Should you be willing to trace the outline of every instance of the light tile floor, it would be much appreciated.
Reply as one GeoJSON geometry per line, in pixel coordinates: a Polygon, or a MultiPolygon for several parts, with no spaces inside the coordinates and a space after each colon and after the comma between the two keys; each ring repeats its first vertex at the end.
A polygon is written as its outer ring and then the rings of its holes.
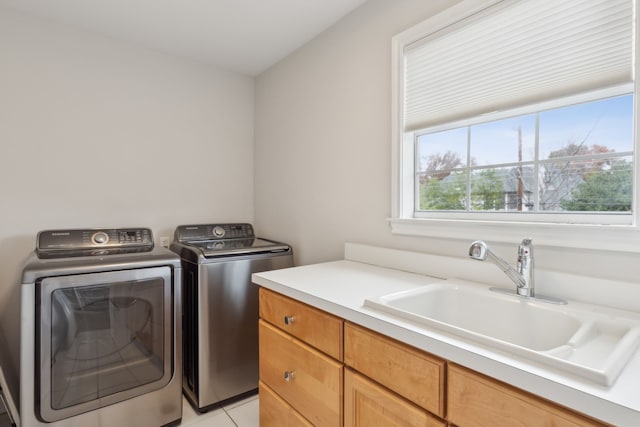
{"type": "MultiPolygon", "coordinates": [[[[259,427],[259,406],[258,394],[243,400],[229,405],[219,409],[213,410],[203,414],[196,413],[187,400],[183,396],[183,416],[180,426],[199,427],[259,427]]],[[[6,414],[0,412],[0,427],[10,427],[11,425],[6,414]]]]}
{"type": "Polygon", "coordinates": [[[183,396],[183,416],[180,426],[199,427],[259,427],[259,403],[258,394],[246,399],[212,411],[202,414],[196,412],[183,396]]]}

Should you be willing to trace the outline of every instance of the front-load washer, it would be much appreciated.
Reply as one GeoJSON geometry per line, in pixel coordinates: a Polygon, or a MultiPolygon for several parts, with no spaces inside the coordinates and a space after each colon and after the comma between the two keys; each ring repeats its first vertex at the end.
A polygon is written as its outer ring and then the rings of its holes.
{"type": "Polygon", "coordinates": [[[20,413],[21,427],[44,426],[158,426],[179,424],[182,416],[181,305],[181,259],[166,248],[154,247],[152,232],[146,228],[94,229],[49,230],[38,233],[36,249],[26,261],[21,288],[20,413]]]}
{"type": "Polygon", "coordinates": [[[293,252],[291,247],[287,244],[256,237],[251,223],[224,224],[185,225],[177,227],[171,249],[181,256],[183,269],[183,326],[184,330],[183,365],[183,386],[185,395],[195,409],[202,412],[242,398],[257,393],[259,372],[258,353],[258,287],[251,283],[251,273],[293,267],[293,252]]]}

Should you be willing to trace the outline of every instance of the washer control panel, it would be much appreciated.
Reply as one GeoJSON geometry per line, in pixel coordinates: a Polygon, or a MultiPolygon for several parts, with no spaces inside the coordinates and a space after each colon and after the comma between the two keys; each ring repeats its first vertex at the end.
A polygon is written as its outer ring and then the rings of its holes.
{"type": "Polygon", "coordinates": [[[126,228],[122,229],[84,229],[62,230],[46,230],[38,233],[36,249],[40,251],[71,250],[76,250],[102,248],[153,247],[153,239],[151,230],[147,228],[126,228]]]}
{"type": "Polygon", "coordinates": [[[191,225],[183,225],[176,228],[175,233],[175,240],[179,242],[190,242],[214,240],[225,239],[246,239],[255,237],[252,225],[247,223],[239,223],[237,224],[213,224],[191,225]]]}

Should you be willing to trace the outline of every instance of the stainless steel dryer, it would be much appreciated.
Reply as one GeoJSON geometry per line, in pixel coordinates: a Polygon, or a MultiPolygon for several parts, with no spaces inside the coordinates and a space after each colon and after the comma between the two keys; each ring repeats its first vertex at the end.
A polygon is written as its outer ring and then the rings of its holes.
{"type": "Polygon", "coordinates": [[[184,302],[183,313],[184,345],[183,349],[184,365],[183,389],[187,398],[196,410],[204,412],[220,405],[257,393],[258,384],[258,288],[251,283],[251,273],[290,267],[294,264],[292,250],[289,245],[255,237],[251,224],[213,224],[180,226],[175,231],[175,239],[170,248],[182,257],[184,302]]]}
{"type": "Polygon", "coordinates": [[[181,311],[181,265],[179,257],[165,248],[154,248],[151,230],[143,228],[115,229],[49,230],[38,233],[36,250],[28,259],[24,268],[21,294],[20,415],[22,427],[41,426],[101,426],[134,425],[154,427],[179,423],[182,417],[181,311]]]}

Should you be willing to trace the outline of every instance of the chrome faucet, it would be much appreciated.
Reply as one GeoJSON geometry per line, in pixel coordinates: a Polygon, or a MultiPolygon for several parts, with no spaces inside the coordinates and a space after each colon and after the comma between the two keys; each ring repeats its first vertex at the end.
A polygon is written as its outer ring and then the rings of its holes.
{"type": "MultiPolygon", "coordinates": [[[[471,244],[469,248],[469,256],[473,259],[481,261],[488,259],[496,264],[516,285],[516,295],[527,298],[534,298],[558,304],[566,304],[566,301],[551,297],[545,296],[535,294],[534,264],[534,256],[532,238],[524,238],[518,247],[518,255],[516,268],[514,268],[506,261],[491,251],[488,246],[484,241],[476,241],[471,244]]],[[[491,288],[492,291],[514,294],[512,290],[497,288],[491,288]]]]}

